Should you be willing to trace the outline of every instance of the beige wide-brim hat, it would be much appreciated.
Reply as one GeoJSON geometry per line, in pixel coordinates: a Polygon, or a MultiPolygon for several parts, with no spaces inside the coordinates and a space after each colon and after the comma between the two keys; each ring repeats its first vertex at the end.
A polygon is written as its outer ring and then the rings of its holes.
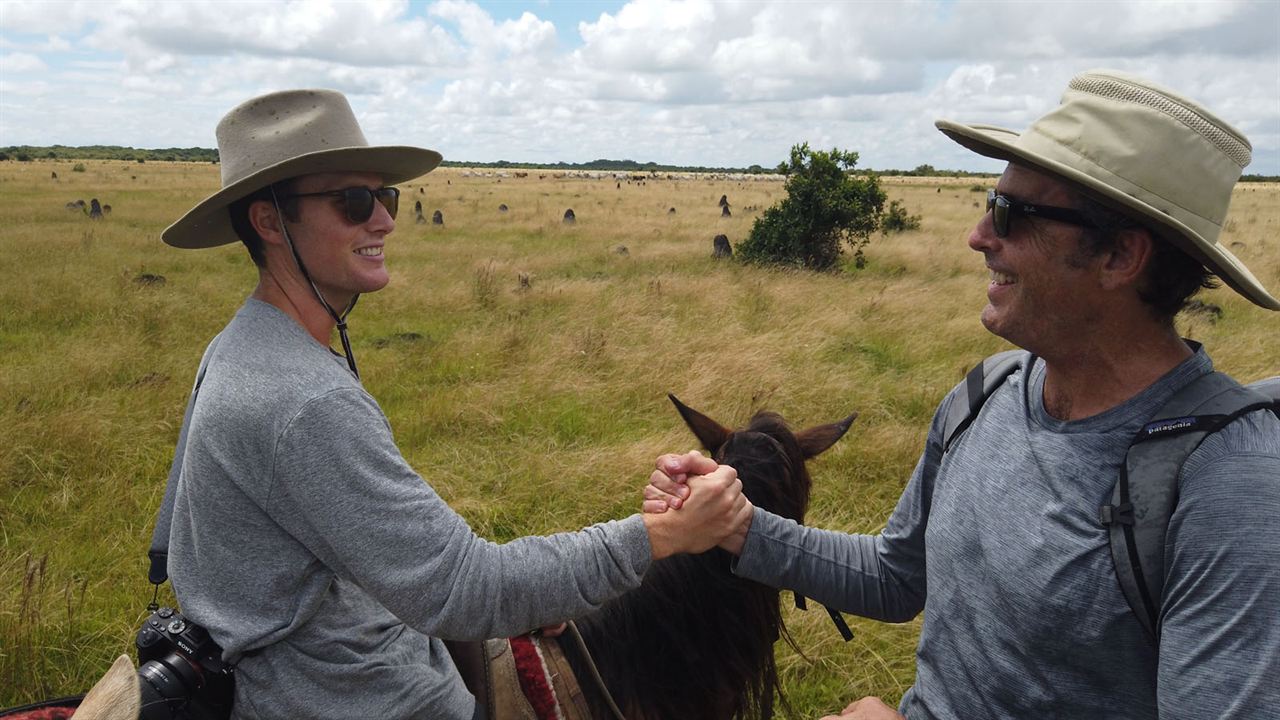
{"type": "Polygon", "coordinates": [[[231,224],[228,206],[235,201],[276,182],[303,175],[328,172],[368,172],[380,174],[388,184],[404,182],[428,173],[441,163],[442,155],[432,150],[406,146],[369,146],[346,97],[335,91],[314,89],[277,92],[252,99],[231,110],[216,127],[221,167],[222,189],[204,200],[161,233],[165,243],[180,248],[204,248],[240,241],[231,224]]]}
{"type": "Polygon", "coordinates": [[[1257,305],[1280,311],[1280,302],[1268,292],[1238,258],[1218,242],[1235,184],[1251,158],[1251,145],[1242,134],[1195,103],[1146,80],[1110,70],[1095,70],[1073,77],[1058,106],[1021,133],[989,125],[969,125],[939,119],[935,126],[955,141],[979,154],[1016,163],[1064,179],[1098,200],[1144,222],[1150,228],[1205,265],[1232,288],[1257,305]]]}

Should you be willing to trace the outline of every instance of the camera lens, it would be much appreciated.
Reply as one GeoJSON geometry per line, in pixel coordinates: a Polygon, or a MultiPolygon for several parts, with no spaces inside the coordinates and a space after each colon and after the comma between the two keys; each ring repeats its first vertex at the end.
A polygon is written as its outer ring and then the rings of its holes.
{"type": "Polygon", "coordinates": [[[169,718],[187,702],[195,691],[202,685],[201,678],[195,668],[179,655],[171,653],[160,659],[148,661],[139,667],[138,674],[143,681],[139,685],[142,692],[142,705],[140,717],[144,720],[159,720],[169,718]]]}
{"type": "Polygon", "coordinates": [[[181,702],[161,695],[149,678],[140,667],[139,676],[144,679],[139,684],[141,700],[139,716],[139,720],[171,720],[181,706],[181,702]]]}

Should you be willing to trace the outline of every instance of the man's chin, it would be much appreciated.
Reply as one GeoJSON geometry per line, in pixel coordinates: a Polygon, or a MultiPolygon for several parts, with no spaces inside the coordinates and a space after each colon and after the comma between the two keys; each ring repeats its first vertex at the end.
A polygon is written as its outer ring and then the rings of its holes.
{"type": "Polygon", "coordinates": [[[996,314],[994,307],[988,304],[982,311],[980,316],[980,320],[985,329],[995,335],[1000,336],[996,314]]]}
{"type": "Polygon", "coordinates": [[[981,314],[981,323],[987,331],[1013,344],[1019,345],[1018,341],[1010,333],[1010,329],[1005,323],[1001,322],[998,311],[992,306],[988,304],[981,314]]]}
{"type": "Polygon", "coordinates": [[[371,278],[366,282],[362,284],[359,292],[363,294],[376,292],[386,287],[390,282],[390,275],[385,275],[380,278],[371,278]]]}

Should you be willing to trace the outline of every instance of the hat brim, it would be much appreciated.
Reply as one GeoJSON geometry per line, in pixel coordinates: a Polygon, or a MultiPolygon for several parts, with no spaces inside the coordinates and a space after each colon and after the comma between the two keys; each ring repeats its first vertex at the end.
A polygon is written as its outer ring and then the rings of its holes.
{"type": "Polygon", "coordinates": [[[401,183],[425,175],[440,164],[443,156],[432,150],[407,146],[362,146],[326,150],[305,154],[262,169],[222,189],[202,201],[161,233],[162,240],[171,246],[190,249],[212,247],[240,241],[231,224],[227,207],[235,201],[271,184],[298,176],[329,172],[369,172],[381,175],[388,184],[401,183]]]}
{"type": "Polygon", "coordinates": [[[947,120],[938,120],[934,123],[938,129],[959,144],[978,154],[1023,165],[1057,177],[1075,186],[1101,202],[1122,211],[1139,214],[1154,230],[1207,267],[1233,289],[1259,306],[1280,311],[1280,304],[1233,254],[1219,243],[1209,240],[1190,227],[1155,207],[1099,179],[1066,164],[1018,146],[1019,133],[1008,129],[985,125],[966,125],[947,120]]]}

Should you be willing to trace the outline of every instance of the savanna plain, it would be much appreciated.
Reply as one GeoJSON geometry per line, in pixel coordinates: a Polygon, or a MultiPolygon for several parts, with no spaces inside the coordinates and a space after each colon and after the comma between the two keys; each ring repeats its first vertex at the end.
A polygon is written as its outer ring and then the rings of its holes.
{"type": "MultiPolygon", "coordinates": [[[[695,443],[665,397],[668,392],[733,427],[761,408],[779,411],[797,428],[861,414],[846,438],[810,464],[815,486],[807,524],[863,534],[879,532],[911,473],[935,406],[972,363],[1007,346],[978,323],[988,277],[981,258],[964,244],[992,179],[884,178],[885,190],[923,220],[919,229],[871,239],[865,266],[824,274],[750,266],[711,257],[713,235],[741,242],[758,212],[785,196],[781,179],[730,176],[589,178],[532,170],[525,178],[449,168],[404,184],[398,227],[385,247],[392,285],[362,298],[350,324],[364,383],[384,408],[406,459],[481,535],[494,541],[565,530],[635,512],[656,454],[691,449],[695,443]],[[427,223],[415,223],[414,203],[421,201],[427,223]],[[729,200],[732,217],[721,217],[720,195],[729,200]],[[578,216],[574,226],[560,220],[568,207],[578,216]]],[[[205,345],[241,305],[257,274],[240,245],[186,252],[161,244],[160,231],[219,185],[217,165],[111,161],[0,161],[0,685],[0,707],[86,691],[131,642],[152,595],[145,555],[188,392],[205,345]],[[98,221],[66,203],[96,198],[113,208],[98,221]]],[[[868,693],[895,704],[911,682],[919,622],[891,625],[851,618],[855,639],[844,643],[821,610],[796,611],[784,592],[785,617],[798,648],[777,644],[783,686],[797,718],[816,718],[868,693]]],[[[1209,345],[1219,367],[1245,382],[1280,371],[1276,317],[1221,288],[1201,296],[1222,312],[1183,313],[1178,330],[1209,345]]],[[[1280,185],[1239,185],[1223,239],[1271,290],[1280,289],[1280,185]]]]}

